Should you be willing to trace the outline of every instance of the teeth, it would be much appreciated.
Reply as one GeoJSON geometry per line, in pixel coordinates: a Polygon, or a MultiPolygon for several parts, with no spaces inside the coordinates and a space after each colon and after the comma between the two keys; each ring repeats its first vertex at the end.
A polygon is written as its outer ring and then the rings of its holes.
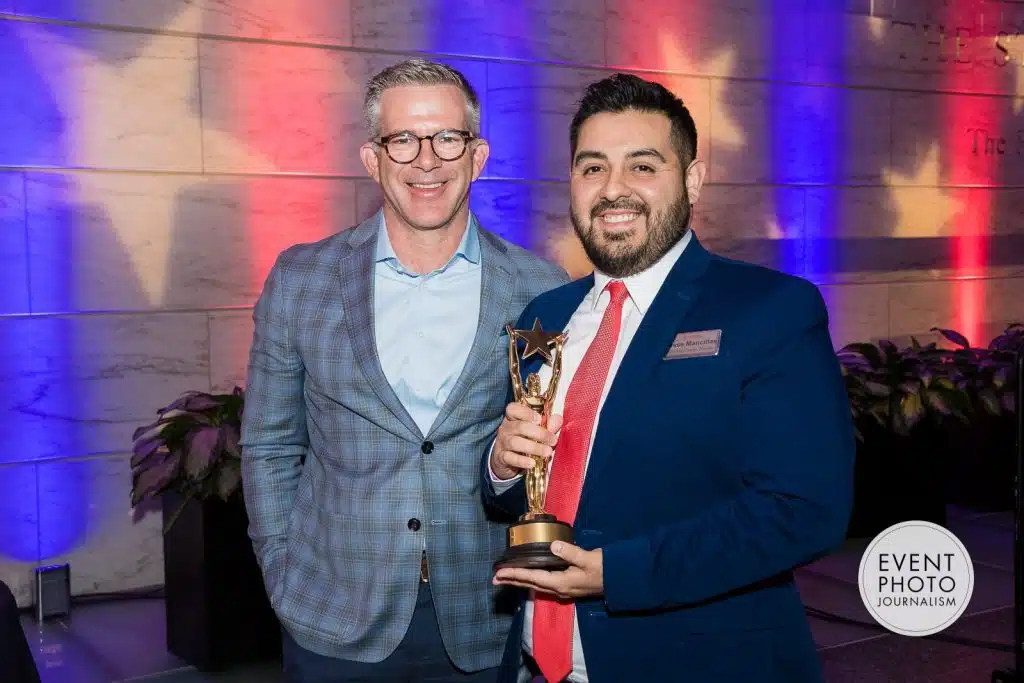
{"type": "Polygon", "coordinates": [[[638,213],[632,213],[628,214],[605,215],[601,218],[607,223],[622,223],[632,221],[638,217],[638,213]]]}
{"type": "Polygon", "coordinates": [[[435,183],[427,184],[417,183],[413,183],[412,186],[417,188],[424,189],[435,189],[441,187],[443,183],[439,182],[435,183]]]}

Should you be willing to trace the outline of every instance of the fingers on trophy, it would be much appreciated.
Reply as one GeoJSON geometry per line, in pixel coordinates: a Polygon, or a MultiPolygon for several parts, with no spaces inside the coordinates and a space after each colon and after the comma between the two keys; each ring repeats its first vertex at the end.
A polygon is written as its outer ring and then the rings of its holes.
{"type": "MultiPolygon", "coordinates": [[[[548,484],[548,464],[546,458],[534,455],[534,466],[525,473],[525,485],[529,511],[507,530],[507,551],[495,564],[495,568],[514,567],[555,570],[568,568],[568,563],[551,553],[550,546],[553,541],[573,542],[572,526],[543,510],[548,484]]],[[[561,375],[562,353],[567,334],[545,332],[536,319],[531,330],[515,330],[510,325],[506,327],[509,338],[509,366],[515,400],[531,408],[541,417],[541,425],[546,427],[561,375]],[[548,386],[544,390],[539,373],[531,373],[523,380],[519,361],[527,359],[537,353],[551,365],[552,371],[548,386]],[[520,357],[520,342],[526,344],[520,357]]]]}

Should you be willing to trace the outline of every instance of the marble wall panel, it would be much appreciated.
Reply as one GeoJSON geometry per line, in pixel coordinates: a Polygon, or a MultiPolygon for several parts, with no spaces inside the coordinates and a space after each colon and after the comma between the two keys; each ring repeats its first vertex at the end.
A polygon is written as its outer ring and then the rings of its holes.
{"type": "Polygon", "coordinates": [[[900,283],[890,285],[889,330],[893,336],[924,335],[933,327],[959,328],[975,344],[985,345],[1010,322],[1024,322],[1024,299],[1019,295],[1024,289],[1024,278],[994,278],[977,280],[900,283]],[[964,329],[969,324],[975,325],[974,331],[964,329]]]}
{"type": "Polygon", "coordinates": [[[346,46],[351,44],[350,6],[348,0],[331,0],[324,2],[305,0],[148,0],[141,2],[134,0],[89,0],[70,2],[55,2],[51,0],[17,0],[19,15],[78,22],[94,23],[167,32],[176,32],[346,46]]]}
{"type": "Polygon", "coordinates": [[[407,50],[412,48],[439,53],[596,65],[604,64],[604,5],[590,0],[521,0],[496,5],[488,0],[466,0],[459,2],[400,0],[352,0],[352,33],[354,46],[380,50],[407,50]]]}
{"type": "Polygon", "coordinates": [[[196,41],[186,37],[132,33],[0,19],[0,63],[5,64],[0,80],[0,165],[78,167],[164,171],[200,170],[200,117],[196,41]]]}
{"type": "Polygon", "coordinates": [[[946,279],[964,275],[968,265],[963,256],[968,240],[979,246],[986,273],[1003,277],[1024,273],[1024,225],[1012,218],[1021,199],[1017,190],[993,188],[952,188],[900,184],[882,187],[807,188],[806,232],[809,273],[815,281],[843,282],[896,281],[946,279]]]}
{"type": "MultiPolygon", "coordinates": [[[[383,203],[383,194],[379,185],[370,178],[355,181],[356,205],[356,211],[355,222],[362,222],[377,212],[381,207],[383,203]]],[[[478,187],[478,184],[471,187],[471,199],[473,195],[473,188],[478,187]]]]}
{"type": "Polygon", "coordinates": [[[671,0],[655,0],[639,3],[628,0],[607,0],[607,64],[612,67],[663,70],[677,73],[724,77],[802,79],[809,37],[805,28],[806,14],[799,0],[688,3],[671,0]]]}
{"type": "Polygon", "coordinates": [[[110,592],[163,584],[162,517],[158,512],[143,515],[133,514],[130,504],[131,478],[130,455],[108,457],[51,461],[38,463],[39,527],[40,561],[45,564],[70,563],[71,588],[74,595],[110,592]]]}
{"type": "Polygon", "coordinates": [[[487,102],[490,112],[489,139],[492,154],[484,171],[487,177],[567,180],[569,167],[569,126],[579,100],[587,84],[605,77],[605,73],[595,70],[544,67],[510,63],[490,63],[487,75],[487,102]]]}
{"type": "Polygon", "coordinates": [[[805,270],[805,248],[803,230],[805,205],[803,189],[762,186],[740,186],[707,184],[702,190],[694,211],[694,229],[703,244],[710,250],[727,257],[755,263],[797,274],[803,274],[805,270]]]}
{"type": "MultiPolygon", "coordinates": [[[[11,588],[19,605],[26,608],[32,602],[33,570],[39,564],[39,530],[37,473],[35,463],[0,464],[0,490],[3,494],[0,498],[0,579],[11,588]]],[[[0,461],[7,460],[0,456],[0,461]]]]}
{"type": "Polygon", "coordinates": [[[26,247],[24,177],[18,173],[0,173],[0,314],[9,313],[25,313],[29,311],[28,283],[28,257],[26,247]]]}
{"type": "Polygon", "coordinates": [[[1024,40],[1019,34],[1024,21],[1024,9],[1019,3],[976,0],[954,2],[931,2],[924,0],[906,2],[855,0],[850,14],[821,11],[809,12],[806,25],[809,39],[807,79],[814,81],[908,89],[1022,95],[1020,73],[1024,65],[1024,40]]]}
{"type": "MultiPolygon", "coordinates": [[[[487,75],[488,91],[487,100],[491,116],[489,129],[491,157],[484,171],[487,177],[541,180],[568,180],[570,158],[569,129],[579,101],[588,85],[609,75],[603,71],[500,63],[490,63],[487,75]]],[[[702,137],[708,129],[711,113],[708,100],[708,85],[705,79],[666,75],[640,74],[661,83],[685,100],[697,125],[699,153],[706,158],[710,147],[702,137]]]]}
{"type": "Polygon", "coordinates": [[[351,181],[285,177],[213,178],[184,175],[76,174],[41,174],[29,174],[26,192],[33,309],[41,312],[177,309],[252,305],[277,255],[292,244],[317,240],[352,225],[355,202],[351,181]]]}
{"type": "MultiPolygon", "coordinates": [[[[279,172],[367,176],[359,155],[359,146],[369,137],[364,125],[363,100],[366,81],[378,71],[404,58],[400,55],[346,52],[316,48],[203,40],[200,44],[201,73],[204,123],[203,132],[204,171],[209,172],[279,172]]],[[[462,72],[481,96],[486,92],[486,66],[481,62],[444,60],[462,72]]],[[[486,131],[487,105],[483,102],[482,125],[486,131]]]]}
{"type": "Polygon", "coordinates": [[[572,277],[579,277],[593,270],[572,228],[569,218],[568,183],[534,183],[499,181],[486,181],[476,183],[471,204],[482,225],[512,242],[562,266],[572,277]]]}
{"type": "Polygon", "coordinates": [[[848,344],[858,342],[872,342],[889,337],[889,321],[888,284],[868,284],[862,285],[825,286],[819,287],[829,313],[830,332],[834,348],[839,349],[848,344]]]}
{"type": "Polygon", "coordinates": [[[210,387],[207,318],[205,313],[146,315],[107,315],[68,317],[0,318],[0,337],[6,341],[0,347],[0,443],[5,444],[0,461],[13,462],[130,450],[133,429],[154,419],[156,411],[187,390],[206,390],[210,387]]]}
{"type": "Polygon", "coordinates": [[[254,323],[252,310],[239,310],[235,311],[214,311],[209,314],[210,336],[210,366],[211,388],[214,392],[230,393],[235,387],[245,388],[250,347],[252,343],[254,323]]]}
{"type": "Polygon", "coordinates": [[[879,182],[890,162],[890,92],[874,90],[845,90],[829,87],[775,84],[716,79],[711,82],[711,131],[699,131],[711,136],[711,163],[708,176],[715,182],[744,183],[793,183],[858,184],[879,182]]]}
{"type": "Polygon", "coordinates": [[[965,185],[999,186],[1024,184],[1024,100],[999,97],[907,92],[893,94],[892,135],[892,173],[896,174],[895,184],[965,185]]]}

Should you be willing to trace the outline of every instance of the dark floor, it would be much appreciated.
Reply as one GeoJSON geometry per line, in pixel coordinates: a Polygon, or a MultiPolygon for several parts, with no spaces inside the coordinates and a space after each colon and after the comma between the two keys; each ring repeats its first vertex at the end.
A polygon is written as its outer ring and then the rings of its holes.
{"type": "MultiPolygon", "coordinates": [[[[983,514],[951,509],[948,526],[967,546],[975,565],[975,589],[968,611],[952,628],[932,639],[900,637],[876,628],[861,603],[856,578],[864,542],[851,542],[845,549],[800,571],[797,579],[807,607],[866,624],[860,625],[812,616],[811,623],[829,683],[989,683],[993,670],[1011,665],[1013,656],[1004,650],[1012,640],[1013,618],[1012,551],[1013,522],[1011,513],[983,514]]],[[[169,655],[164,648],[163,602],[159,600],[137,600],[77,607],[72,619],[39,627],[27,618],[24,625],[35,652],[44,683],[108,683],[134,681],[161,683],[280,683],[283,679],[273,665],[215,675],[199,674],[169,655]]]]}

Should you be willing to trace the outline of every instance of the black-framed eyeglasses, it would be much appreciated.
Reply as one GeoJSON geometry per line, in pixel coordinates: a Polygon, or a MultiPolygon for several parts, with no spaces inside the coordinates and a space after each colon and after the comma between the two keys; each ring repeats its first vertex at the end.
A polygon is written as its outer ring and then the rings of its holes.
{"type": "Polygon", "coordinates": [[[378,138],[373,141],[383,146],[391,160],[400,164],[409,164],[419,156],[421,149],[422,141],[429,140],[434,154],[443,161],[455,161],[464,155],[468,142],[476,137],[470,131],[462,130],[448,129],[426,136],[418,136],[411,132],[403,131],[378,138]]]}

